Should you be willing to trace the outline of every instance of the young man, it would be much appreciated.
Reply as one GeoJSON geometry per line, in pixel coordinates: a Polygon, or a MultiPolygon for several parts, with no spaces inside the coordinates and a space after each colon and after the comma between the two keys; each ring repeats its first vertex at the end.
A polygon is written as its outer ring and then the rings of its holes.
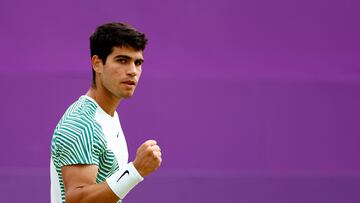
{"type": "Polygon", "coordinates": [[[142,70],[143,54],[147,41],[145,35],[126,24],[120,23],[108,23],[98,27],[90,38],[91,57],[93,77],[92,85],[86,94],[82,96],[68,108],[56,127],[53,135],[51,151],[51,203],[58,203],[96,202],[107,203],[121,202],[127,193],[146,176],[156,170],[161,165],[161,149],[153,139],[145,142],[138,148],[135,160],[129,163],[127,147],[116,109],[122,100],[132,96],[138,83],[142,70]]]}

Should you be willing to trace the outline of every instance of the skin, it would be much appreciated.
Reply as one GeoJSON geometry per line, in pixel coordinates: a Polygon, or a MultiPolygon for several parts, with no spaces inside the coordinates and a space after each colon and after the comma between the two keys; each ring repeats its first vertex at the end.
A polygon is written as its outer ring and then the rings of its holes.
{"type": "MultiPolygon", "coordinates": [[[[138,51],[130,47],[123,46],[121,47],[113,47],[112,53],[108,56],[105,63],[95,54],[92,58],[92,66],[96,73],[96,86],[91,87],[86,94],[93,98],[106,113],[113,116],[116,109],[122,100],[130,97],[133,95],[142,72],[143,55],[143,51],[138,51]]],[[[62,167],[62,173],[65,189],[67,203],[94,203],[98,202],[105,203],[112,203],[116,202],[120,199],[115,195],[106,182],[96,184],[96,177],[98,169],[98,165],[70,165],[62,167]]],[[[160,166],[162,161],[160,148],[155,140],[146,140],[137,150],[136,157],[133,163],[140,175],[144,177],[155,171],[160,166]]]]}

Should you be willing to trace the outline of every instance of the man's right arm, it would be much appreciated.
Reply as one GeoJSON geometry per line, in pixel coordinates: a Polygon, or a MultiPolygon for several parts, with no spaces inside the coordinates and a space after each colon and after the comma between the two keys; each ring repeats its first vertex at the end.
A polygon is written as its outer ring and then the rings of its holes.
{"type": "Polygon", "coordinates": [[[64,182],[65,189],[66,203],[90,202],[94,202],[113,203],[118,202],[119,198],[111,189],[108,185],[106,181],[96,184],[96,177],[98,169],[98,166],[94,165],[70,165],[62,167],[62,174],[64,182]]]}
{"type": "MultiPolygon", "coordinates": [[[[114,203],[121,199],[115,193],[124,195],[133,187],[128,188],[124,185],[112,185],[111,189],[107,181],[100,183],[96,183],[96,178],[98,170],[98,165],[67,165],[62,167],[62,173],[65,189],[66,203],[76,203],[80,202],[85,203],[89,202],[114,203]]],[[[160,148],[154,140],[148,140],[139,147],[136,154],[136,158],[129,169],[136,170],[139,176],[144,177],[153,172],[160,166],[162,161],[160,148]]],[[[122,176],[123,175],[116,177],[117,183],[122,176]]]]}

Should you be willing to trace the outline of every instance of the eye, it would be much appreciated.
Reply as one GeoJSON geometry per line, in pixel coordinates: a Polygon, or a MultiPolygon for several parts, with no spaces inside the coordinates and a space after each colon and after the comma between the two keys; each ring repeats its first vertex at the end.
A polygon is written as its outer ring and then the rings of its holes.
{"type": "Polygon", "coordinates": [[[127,61],[126,59],[118,59],[117,61],[120,63],[124,64],[128,62],[127,61]]]}
{"type": "Polygon", "coordinates": [[[141,66],[143,62],[141,61],[135,61],[135,65],[137,66],[141,66]]]}

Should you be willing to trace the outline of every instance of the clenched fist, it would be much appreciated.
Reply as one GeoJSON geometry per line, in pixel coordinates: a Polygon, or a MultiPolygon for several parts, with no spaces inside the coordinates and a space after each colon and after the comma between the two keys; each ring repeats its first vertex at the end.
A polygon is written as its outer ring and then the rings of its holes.
{"type": "Polygon", "coordinates": [[[161,156],[162,156],[160,147],[158,146],[156,141],[154,140],[149,140],[145,142],[138,148],[135,160],[134,159],[133,164],[142,177],[144,177],[153,172],[161,165],[162,160],[161,156]]]}

